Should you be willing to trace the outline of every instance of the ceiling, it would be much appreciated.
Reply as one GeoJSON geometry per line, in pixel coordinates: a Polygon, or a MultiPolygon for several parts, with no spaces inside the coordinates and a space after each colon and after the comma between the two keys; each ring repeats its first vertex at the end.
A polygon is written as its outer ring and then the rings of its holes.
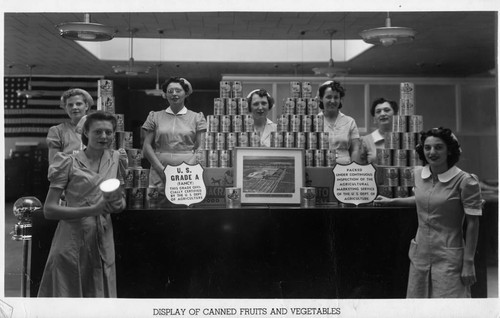
{"type": "MultiPolygon", "coordinates": [[[[496,41],[498,24],[496,11],[484,12],[457,11],[453,12],[399,12],[391,13],[392,26],[412,27],[417,33],[415,41],[389,47],[375,46],[348,62],[335,64],[335,66],[349,68],[349,76],[453,77],[495,76],[497,49],[496,41]]],[[[158,29],[164,29],[163,42],[171,38],[214,39],[330,39],[325,30],[336,29],[335,39],[359,39],[362,30],[384,26],[386,12],[178,12],[174,13],[91,13],[92,22],[114,27],[118,32],[116,37],[128,37],[128,28],[137,28],[136,37],[159,38],[158,29]]],[[[84,13],[4,13],[4,75],[29,74],[25,64],[36,65],[32,75],[102,75],[117,81],[125,81],[135,88],[153,88],[156,80],[156,73],[153,68],[149,74],[132,77],[114,74],[111,65],[117,65],[115,61],[100,61],[74,42],[60,37],[54,26],[59,23],[83,21],[84,13]]],[[[328,58],[323,64],[319,63],[163,63],[160,76],[161,81],[170,76],[185,76],[196,88],[217,89],[222,74],[269,75],[289,75],[314,76],[311,68],[327,66],[328,58]]],[[[256,49],[266,50],[265,46],[256,49]]]]}

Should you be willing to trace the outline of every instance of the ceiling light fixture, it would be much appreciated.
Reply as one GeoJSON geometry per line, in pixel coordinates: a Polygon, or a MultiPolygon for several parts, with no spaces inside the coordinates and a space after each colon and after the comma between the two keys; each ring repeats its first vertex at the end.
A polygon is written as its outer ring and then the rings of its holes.
{"type": "Polygon", "coordinates": [[[155,63],[156,71],[156,84],[155,89],[147,89],[142,91],[144,91],[146,95],[153,96],[162,96],[164,92],[160,89],[159,78],[160,71],[160,67],[162,66],[161,62],[162,58],[162,38],[164,31],[163,29],[158,29],[159,39],[159,59],[160,63],[156,64],[155,63]]]}
{"type": "Polygon", "coordinates": [[[334,62],[332,56],[332,42],[333,36],[337,31],[333,29],[332,29],[324,31],[330,35],[330,58],[327,67],[316,67],[312,69],[315,75],[325,75],[329,78],[332,78],[336,76],[342,76],[347,74],[347,70],[342,68],[339,68],[334,66],[334,62]]]}
{"type": "Polygon", "coordinates": [[[108,41],[114,38],[116,32],[113,28],[100,24],[90,22],[90,14],[86,13],[84,15],[84,22],[77,22],[61,23],[56,26],[60,34],[63,38],[71,40],[84,41],[108,41]]]}
{"type": "Polygon", "coordinates": [[[28,99],[39,97],[43,96],[45,93],[44,91],[36,90],[32,90],[31,82],[32,80],[32,69],[37,65],[26,65],[26,66],[29,70],[30,74],[29,75],[28,88],[25,90],[17,90],[16,92],[18,97],[24,97],[28,99]]]}
{"type": "Polygon", "coordinates": [[[149,71],[151,67],[149,66],[145,66],[135,65],[135,62],[133,56],[133,36],[138,30],[137,28],[133,28],[128,30],[130,34],[130,39],[129,43],[130,51],[130,56],[128,65],[120,65],[112,66],[113,69],[116,74],[124,74],[130,76],[136,76],[140,74],[144,74],[149,73],[149,71]]]}
{"type": "Polygon", "coordinates": [[[410,42],[414,40],[416,32],[413,29],[405,27],[392,27],[389,12],[387,12],[387,16],[385,22],[385,27],[383,27],[365,30],[358,34],[363,38],[366,43],[373,44],[380,44],[386,47],[390,46],[397,43],[401,43],[410,42]]]}

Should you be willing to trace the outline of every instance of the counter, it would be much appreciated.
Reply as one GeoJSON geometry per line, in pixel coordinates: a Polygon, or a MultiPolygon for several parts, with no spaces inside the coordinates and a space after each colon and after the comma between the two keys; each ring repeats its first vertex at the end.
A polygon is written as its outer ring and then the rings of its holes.
{"type": "MultiPolygon", "coordinates": [[[[228,209],[221,207],[170,208],[163,210],[126,210],[120,214],[113,215],[115,241],[118,297],[125,298],[384,298],[405,298],[409,262],[407,255],[410,239],[414,236],[417,224],[416,213],[412,208],[390,208],[321,206],[314,208],[267,206],[245,206],[240,209],[228,209]]],[[[45,220],[41,211],[33,215],[33,232],[31,262],[31,297],[36,295],[56,223],[45,220]]],[[[486,297],[486,256],[487,250],[486,227],[481,227],[480,238],[476,258],[476,270],[478,282],[473,289],[473,297],[486,297]]]]}

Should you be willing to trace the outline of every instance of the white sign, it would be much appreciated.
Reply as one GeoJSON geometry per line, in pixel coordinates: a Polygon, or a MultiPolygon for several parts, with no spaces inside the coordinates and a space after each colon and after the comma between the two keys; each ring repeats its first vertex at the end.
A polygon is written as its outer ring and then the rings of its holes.
{"type": "Polygon", "coordinates": [[[360,165],[354,162],[352,164],[346,165],[337,164],[333,170],[334,174],[334,178],[333,193],[339,202],[357,205],[371,202],[377,197],[377,186],[375,180],[375,169],[372,164],[364,165],[360,165]]]}
{"type": "Polygon", "coordinates": [[[203,177],[204,170],[200,164],[193,165],[189,165],[184,162],[181,165],[175,166],[168,165],[164,170],[166,179],[165,194],[167,199],[174,204],[184,204],[188,206],[200,202],[204,200],[207,192],[203,177]]]}

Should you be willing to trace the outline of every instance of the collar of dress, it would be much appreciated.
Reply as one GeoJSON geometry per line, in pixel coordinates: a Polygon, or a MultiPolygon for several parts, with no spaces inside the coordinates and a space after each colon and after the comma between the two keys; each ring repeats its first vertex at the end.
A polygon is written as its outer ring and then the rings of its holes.
{"type": "Polygon", "coordinates": [[[376,130],[372,132],[372,137],[374,141],[374,143],[376,143],[380,141],[383,141],[384,140],[384,136],[380,133],[379,129],[376,129],[376,130]]]}
{"type": "MultiPolygon", "coordinates": [[[[439,181],[444,183],[449,181],[463,170],[455,166],[453,166],[445,172],[441,174],[438,174],[438,179],[439,181]]],[[[429,165],[427,165],[423,167],[421,174],[422,179],[426,179],[431,177],[431,173],[429,165]]]]}
{"type": "MultiPolygon", "coordinates": [[[[84,151],[80,151],[74,155],[76,159],[86,167],[90,167],[90,164],[87,156],[84,151]]],[[[107,149],[105,149],[100,161],[100,166],[109,161],[112,159],[111,154],[111,150],[107,149]]]]}
{"type": "Polygon", "coordinates": [[[187,108],[185,106],[176,114],[172,111],[171,107],[169,106],[166,110],[166,112],[173,115],[178,115],[182,115],[187,113],[187,108]]]}

